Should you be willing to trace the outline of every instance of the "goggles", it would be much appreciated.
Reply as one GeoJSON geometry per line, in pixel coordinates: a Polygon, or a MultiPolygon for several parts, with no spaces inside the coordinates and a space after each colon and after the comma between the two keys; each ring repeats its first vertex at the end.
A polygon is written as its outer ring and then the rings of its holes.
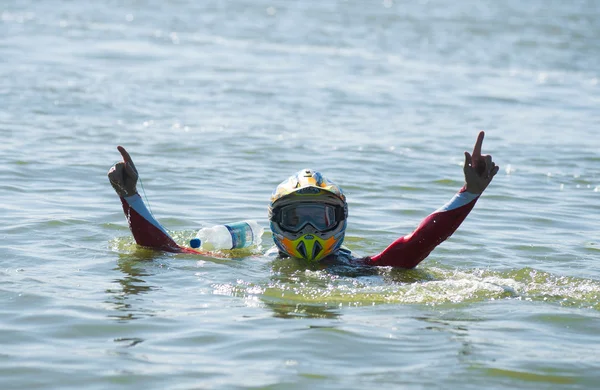
{"type": "Polygon", "coordinates": [[[296,233],[302,230],[308,224],[312,225],[317,231],[322,232],[335,228],[339,222],[345,219],[344,210],[341,206],[337,206],[323,203],[295,203],[280,207],[274,211],[275,216],[274,221],[278,223],[280,227],[284,230],[292,233],[296,233]]]}

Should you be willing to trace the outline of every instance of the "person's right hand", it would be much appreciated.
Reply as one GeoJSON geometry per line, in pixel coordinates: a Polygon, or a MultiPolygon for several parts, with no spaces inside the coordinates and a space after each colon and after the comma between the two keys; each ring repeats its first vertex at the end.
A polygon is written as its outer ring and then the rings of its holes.
{"type": "Polygon", "coordinates": [[[111,184],[114,189],[119,196],[124,197],[131,196],[137,194],[136,184],[138,179],[138,172],[128,152],[121,146],[117,147],[123,158],[123,161],[117,163],[112,167],[110,169],[108,173],[108,177],[111,184]]]}

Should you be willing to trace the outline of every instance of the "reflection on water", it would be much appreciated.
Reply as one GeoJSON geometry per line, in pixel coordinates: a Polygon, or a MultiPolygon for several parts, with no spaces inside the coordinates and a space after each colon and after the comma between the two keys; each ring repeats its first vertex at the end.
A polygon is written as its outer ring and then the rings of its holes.
{"type": "Polygon", "coordinates": [[[416,316],[415,319],[426,323],[424,329],[435,332],[442,332],[450,334],[453,339],[461,344],[461,345],[458,351],[459,359],[466,359],[473,351],[473,344],[469,336],[469,330],[468,323],[482,321],[482,319],[474,318],[473,317],[456,319],[442,319],[436,316],[416,316]]]}
{"type": "Polygon", "coordinates": [[[117,338],[113,340],[115,343],[119,343],[122,344],[122,347],[127,348],[133,347],[138,344],[142,343],[145,339],[137,338],[117,338]]]}
{"type": "Polygon", "coordinates": [[[120,256],[115,270],[119,270],[123,273],[123,277],[113,281],[120,285],[120,289],[107,289],[106,292],[111,295],[107,302],[113,304],[118,313],[108,316],[121,321],[126,321],[133,320],[154,315],[154,310],[144,307],[138,307],[145,302],[139,299],[133,300],[132,296],[144,294],[156,289],[157,287],[148,284],[142,277],[151,276],[143,265],[157,257],[157,252],[141,249],[130,254],[120,256]]]}
{"type": "Polygon", "coordinates": [[[489,377],[498,377],[536,383],[540,383],[544,382],[562,385],[572,385],[578,382],[577,378],[558,375],[546,374],[548,373],[540,374],[522,371],[491,368],[489,368],[484,371],[489,377]]]}
{"type": "Polygon", "coordinates": [[[339,308],[333,308],[326,305],[316,304],[313,305],[309,304],[278,302],[264,299],[261,301],[264,303],[265,307],[271,309],[274,317],[287,319],[310,318],[317,318],[336,319],[340,317],[341,313],[339,308]]]}
{"type": "MultiPolygon", "coordinates": [[[[580,383],[580,388],[596,388],[584,386],[580,377],[574,375],[569,366],[557,362],[558,355],[568,362],[572,353],[576,365],[583,364],[582,357],[590,354],[593,345],[590,350],[579,342],[585,343],[583,335],[582,341],[574,340],[567,332],[560,334],[552,334],[551,342],[543,343],[535,342],[540,332],[539,321],[523,322],[516,318],[527,314],[513,312],[515,317],[506,315],[505,307],[479,315],[474,313],[468,305],[462,310],[456,311],[453,307],[448,311],[437,312],[422,316],[411,317],[424,323],[424,330],[448,335],[450,342],[458,345],[450,351],[458,354],[457,359],[473,373],[485,377],[494,377],[531,383],[533,388],[553,388],[557,385],[580,383]],[[570,352],[565,351],[557,352],[556,348],[563,341],[576,349],[570,352]],[[519,339],[520,343],[513,343],[514,339],[519,339]]],[[[573,324],[579,320],[566,311],[561,320],[573,324]]],[[[545,307],[536,304],[536,308],[530,307],[533,311],[540,310],[545,314],[545,307]]],[[[491,306],[485,306],[488,311],[491,306]]],[[[564,329],[563,323],[559,328],[564,329]]],[[[528,318],[535,318],[535,314],[528,318]]]]}

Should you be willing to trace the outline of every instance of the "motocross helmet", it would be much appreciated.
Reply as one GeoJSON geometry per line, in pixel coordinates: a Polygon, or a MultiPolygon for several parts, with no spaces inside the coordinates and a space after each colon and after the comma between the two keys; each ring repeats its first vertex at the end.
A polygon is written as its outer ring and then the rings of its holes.
{"type": "Polygon", "coordinates": [[[339,249],[344,239],[348,213],[346,198],[341,189],[318,172],[310,169],[304,169],[279,184],[272,194],[268,210],[270,225],[274,241],[280,252],[291,257],[299,258],[311,261],[318,261],[333,253],[339,249]]]}

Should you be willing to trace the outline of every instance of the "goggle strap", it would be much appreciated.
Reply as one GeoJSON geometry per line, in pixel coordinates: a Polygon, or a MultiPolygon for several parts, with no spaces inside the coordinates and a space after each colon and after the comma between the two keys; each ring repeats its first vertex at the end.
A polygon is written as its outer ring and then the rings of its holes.
{"type": "Polygon", "coordinates": [[[335,206],[335,214],[336,222],[339,222],[344,220],[345,219],[345,215],[344,208],[340,206],[335,206]]]}

